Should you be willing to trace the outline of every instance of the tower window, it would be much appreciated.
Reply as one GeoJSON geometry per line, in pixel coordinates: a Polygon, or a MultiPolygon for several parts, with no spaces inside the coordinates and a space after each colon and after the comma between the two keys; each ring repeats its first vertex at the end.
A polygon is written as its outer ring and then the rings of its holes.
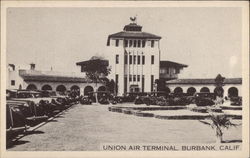
{"type": "Polygon", "coordinates": [[[129,40],[129,47],[132,47],[132,40],[129,40]]]}
{"type": "Polygon", "coordinates": [[[154,47],[154,40],[152,40],[151,43],[151,47],[154,47]]]}
{"type": "Polygon", "coordinates": [[[138,41],[134,40],[134,44],[133,47],[137,47],[137,42],[138,41]]]}
{"type": "Polygon", "coordinates": [[[15,80],[11,80],[11,85],[14,86],[15,84],[15,80]]]}
{"type": "Polygon", "coordinates": [[[136,81],[136,75],[133,75],[133,81],[136,81]]]}
{"type": "Polygon", "coordinates": [[[140,79],[140,75],[137,75],[137,80],[139,83],[140,79]]]}
{"type": "Polygon", "coordinates": [[[142,59],[142,65],[146,64],[145,63],[145,56],[143,54],[142,59]]]}
{"type": "Polygon", "coordinates": [[[132,64],[132,55],[129,55],[129,64],[132,64]]]}
{"type": "Polygon", "coordinates": [[[128,55],[126,54],[124,59],[124,63],[127,64],[128,62],[127,63],[128,57],[128,55]]]}
{"type": "Polygon", "coordinates": [[[124,46],[127,47],[128,47],[128,40],[125,40],[124,42],[124,46]]]}
{"type": "Polygon", "coordinates": [[[154,55],[151,55],[151,64],[154,64],[154,55]]]}
{"type": "Polygon", "coordinates": [[[138,54],[137,59],[137,63],[139,66],[140,62],[140,56],[138,54]]]}
{"type": "Polygon", "coordinates": [[[154,81],[154,75],[151,75],[151,93],[153,91],[154,81]]]}
{"type": "Polygon", "coordinates": [[[129,81],[132,81],[132,75],[129,75],[129,81]]]}
{"type": "Polygon", "coordinates": [[[145,45],[145,40],[143,40],[142,42],[142,46],[144,49],[145,45]]]}
{"type": "Polygon", "coordinates": [[[138,47],[141,47],[141,40],[138,40],[138,47]]]}
{"type": "Polygon", "coordinates": [[[115,44],[117,48],[119,45],[119,39],[116,39],[116,44],[115,44]]]}
{"type": "Polygon", "coordinates": [[[116,55],[116,64],[119,64],[119,55],[116,55]]]}

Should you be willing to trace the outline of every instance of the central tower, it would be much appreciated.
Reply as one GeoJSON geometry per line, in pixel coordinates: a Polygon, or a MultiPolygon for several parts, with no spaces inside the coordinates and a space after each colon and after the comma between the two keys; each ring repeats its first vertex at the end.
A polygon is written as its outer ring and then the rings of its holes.
{"type": "Polygon", "coordinates": [[[132,23],[125,25],[123,31],[113,34],[109,35],[107,41],[108,53],[109,64],[111,67],[111,72],[109,78],[114,80],[116,84],[117,95],[121,95],[127,92],[150,92],[154,90],[154,83],[155,79],[159,79],[160,55],[160,41],[161,37],[153,34],[142,31],[142,26],[136,24],[136,17],[130,18],[132,23]]]}

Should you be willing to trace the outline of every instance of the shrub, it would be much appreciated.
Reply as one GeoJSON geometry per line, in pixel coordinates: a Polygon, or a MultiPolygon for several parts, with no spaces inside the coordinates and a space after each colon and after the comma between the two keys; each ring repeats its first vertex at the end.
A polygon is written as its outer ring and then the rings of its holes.
{"type": "Polygon", "coordinates": [[[195,100],[196,105],[199,106],[210,106],[215,104],[213,100],[209,98],[199,97],[198,96],[195,100]]]}
{"type": "Polygon", "coordinates": [[[136,97],[134,104],[143,104],[143,102],[142,97],[136,97]]]}

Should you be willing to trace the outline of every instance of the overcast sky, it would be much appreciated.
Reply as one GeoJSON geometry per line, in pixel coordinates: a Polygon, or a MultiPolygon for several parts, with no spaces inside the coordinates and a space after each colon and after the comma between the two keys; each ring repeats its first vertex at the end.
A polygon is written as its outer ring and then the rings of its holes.
{"type": "Polygon", "coordinates": [[[189,65],[181,73],[181,78],[213,78],[219,73],[226,77],[241,77],[241,26],[241,8],[216,8],[9,8],[7,12],[7,62],[19,65],[29,65],[31,62],[36,63],[36,68],[40,70],[50,70],[51,66],[55,71],[78,71],[77,67],[75,63],[80,61],[87,60],[92,56],[98,54],[107,56],[106,43],[108,35],[121,31],[125,25],[130,23],[129,17],[136,15],[138,18],[137,23],[143,26],[143,31],[155,34],[162,37],[160,44],[161,50],[161,60],[169,60],[189,65]]]}

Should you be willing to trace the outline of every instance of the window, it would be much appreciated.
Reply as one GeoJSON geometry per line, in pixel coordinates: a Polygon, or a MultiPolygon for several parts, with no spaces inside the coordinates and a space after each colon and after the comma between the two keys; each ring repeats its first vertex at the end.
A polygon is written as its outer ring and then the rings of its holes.
{"type": "Polygon", "coordinates": [[[167,70],[167,74],[169,74],[169,70],[170,68],[165,69],[167,70]]]}
{"type": "Polygon", "coordinates": [[[124,46],[127,47],[128,47],[128,40],[125,40],[124,42],[124,46]]]}
{"type": "Polygon", "coordinates": [[[137,63],[139,66],[140,62],[140,56],[138,54],[137,59],[137,63]]]}
{"type": "Polygon", "coordinates": [[[136,64],[136,55],[134,55],[133,58],[133,63],[136,64]]]}
{"type": "Polygon", "coordinates": [[[141,40],[138,40],[138,47],[141,47],[141,40]]]}
{"type": "Polygon", "coordinates": [[[134,42],[133,47],[137,47],[137,41],[135,39],[134,42]]]}
{"type": "Polygon", "coordinates": [[[145,79],[144,75],[142,75],[142,92],[144,92],[144,89],[145,79]]]}
{"type": "Polygon", "coordinates": [[[119,76],[120,75],[116,74],[115,79],[115,85],[116,95],[118,91],[118,86],[119,76]]]}
{"type": "Polygon", "coordinates": [[[140,79],[140,75],[137,75],[137,80],[139,83],[140,79]]]}
{"type": "Polygon", "coordinates": [[[129,81],[132,81],[132,75],[129,75],[129,81]]]}
{"type": "Polygon", "coordinates": [[[15,80],[11,80],[11,85],[14,86],[15,84],[15,80]]]}
{"type": "Polygon", "coordinates": [[[151,75],[151,93],[153,91],[154,81],[154,75],[151,75]]]}
{"type": "Polygon", "coordinates": [[[116,55],[116,64],[119,64],[119,55],[116,55]]]}
{"type": "Polygon", "coordinates": [[[142,59],[142,65],[146,64],[145,63],[145,56],[143,54],[142,59]]]}
{"type": "Polygon", "coordinates": [[[154,47],[154,40],[151,40],[151,47],[154,47]]]}
{"type": "Polygon", "coordinates": [[[116,43],[115,44],[117,48],[119,45],[119,39],[116,39],[116,43]]]}
{"type": "Polygon", "coordinates": [[[176,70],[176,74],[180,73],[180,69],[177,68],[176,70]]]}
{"type": "Polygon", "coordinates": [[[144,49],[145,45],[145,40],[143,40],[142,42],[142,46],[144,49]]]}
{"type": "Polygon", "coordinates": [[[136,75],[133,75],[133,81],[136,81],[136,75]]]}
{"type": "Polygon", "coordinates": [[[124,63],[127,64],[128,62],[127,63],[128,57],[128,55],[126,54],[124,59],[124,63]]]}
{"type": "Polygon", "coordinates": [[[132,40],[129,40],[129,47],[132,47],[132,40]]]}
{"type": "Polygon", "coordinates": [[[132,55],[129,55],[129,64],[132,64],[132,55]]]}
{"type": "Polygon", "coordinates": [[[124,93],[128,92],[127,91],[127,76],[125,76],[124,79],[124,93]]]}
{"type": "Polygon", "coordinates": [[[154,64],[154,55],[151,55],[151,64],[154,64]]]}

